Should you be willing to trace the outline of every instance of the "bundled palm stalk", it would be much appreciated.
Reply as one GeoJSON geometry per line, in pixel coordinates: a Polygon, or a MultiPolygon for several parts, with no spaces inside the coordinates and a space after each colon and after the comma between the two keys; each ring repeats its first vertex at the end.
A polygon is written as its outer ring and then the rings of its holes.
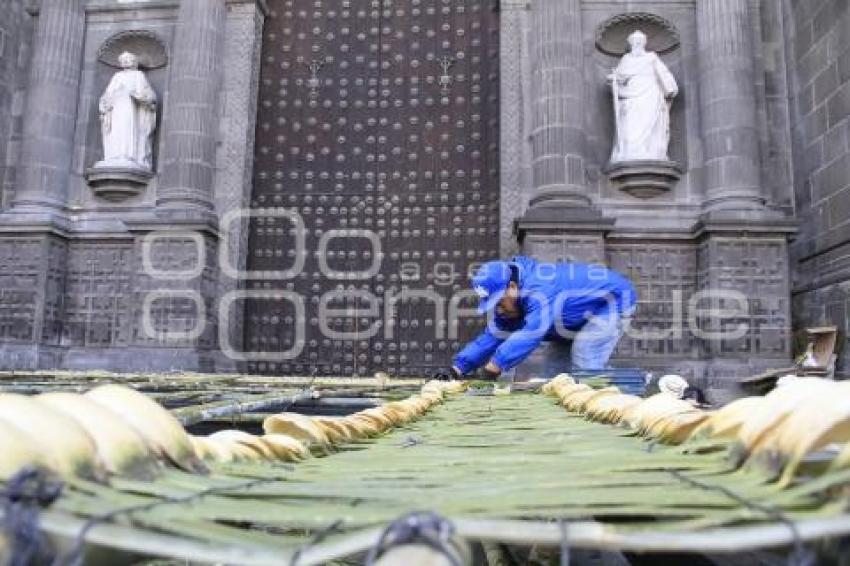
{"type": "Polygon", "coordinates": [[[785,486],[792,482],[807,456],[831,446],[837,446],[841,451],[831,464],[832,469],[850,468],[850,383],[833,382],[815,378],[795,380],[763,397],[750,397],[737,400],[716,411],[705,411],[664,392],[643,400],[620,392],[615,386],[597,390],[576,382],[568,375],[562,374],[545,385],[541,392],[555,398],[571,412],[581,414],[594,421],[625,426],[654,441],[674,445],[712,440],[732,442],[731,456],[736,465],[757,468],[785,486]]]}
{"type": "Polygon", "coordinates": [[[234,430],[221,431],[207,437],[191,437],[198,457],[210,463],[255,462],[272,461],[295,462],[305,459],[312,453],[324,454],[334,446],[370,438],[418,419],[434,405],[442,402],[446,395],[461,392],[465,386],[460,382],[431,381],[424,385],[418,395],[361,411],[345,417],[310,417],[296,413],[283,413],[270,416],[263,423],[264,435],[257,436],[234,430]]]}
{"type": "Polygon", "coordinates": [[[405,400],[390,403],[342,418],[318,417],[312,418],[290,412],[269,417],[264,423],[265,435],[257,436],[235,430],[222,431],[207,437],[190,436],[172,413],[147,396],[127,386],[113,384],[101,385],[82,395],[73,393],[46,393],[31,397],[15,394],[0,394],[0,450],[3,454],[0,470],[0,481],[6,481],[24,467],[35,466],[61,477],[104,482],[113,476],[144,480],[156,479],[168,466],[196,474],[207,474],[209,463],[300,461],[316,451],[325,451],[333,446],[374,436],[418,418],[447,395],[463,390],[463,383],[431,381],[422,387],[420,393],[405,400]]]}

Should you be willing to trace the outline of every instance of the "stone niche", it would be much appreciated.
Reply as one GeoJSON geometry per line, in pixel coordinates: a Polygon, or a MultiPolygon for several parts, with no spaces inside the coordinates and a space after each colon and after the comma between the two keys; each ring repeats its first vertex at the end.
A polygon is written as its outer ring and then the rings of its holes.
{"type": "Polygon", "coordinates": [[[615,112],[611,90],[607,84],[601,84],[596,92],[599,106],[596,116],[606,116],[598,123],[601,131],[595,143],[601,170],[616,193],[624,193],[640,200],[652,199],[671,193],[685,173],[686,137],[682,131],[684,124],[684,85],[685,81],[680,64],[681,38],[677,27],[666,18],[648,12],[633,12],[609,17],[596,26],[594,41],[596,49],[594,60],[598,69],[597,76],[609,74],[629,50],[628,37],[637,30],[643,32],[647,38],[646,50],[657,54],[675,77],[679,85],[680,92],[673,101],[669,112],[670,134],[669,151],[670,159],[645,159],[611,162],[610,155],[617,133],[617,124],[614,117],[615,112]]]}
{"type": "Polygon", "coordinates": [[[96,198],[109,202],[121,202],[144,194],[156,173],[159,136],[162,124],[162,101],[169,57],[165,41],[155,32],[141,29],[116,32],[103,42],[97,52],[97,61],[94,76],[93,108],[88,126],[87,161],[89,165],[85,172],[85,180],[96,198]],[[156,115],[151,166],[149,170],[133,167],[95,165],[103,156],[102,135],[98,107],[99,100],[114,74],[121,70],[119,58],[125,51],[137,56],[140,70],[144,72],[157,96],[156,115]]]}

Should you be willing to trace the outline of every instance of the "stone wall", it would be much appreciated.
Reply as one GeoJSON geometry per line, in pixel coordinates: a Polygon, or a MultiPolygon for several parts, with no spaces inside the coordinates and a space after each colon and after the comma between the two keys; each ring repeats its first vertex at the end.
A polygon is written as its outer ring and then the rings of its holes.
{"type": "Polygon", "coordinates": [[[25,83],[30,53],[30,43],[32,28],[31,16],[27,13],[26,8],[29,3],[27,0],[4,0],[0,5],[0,211],[8,206],[15,182],[15,164],[17,160],[22,124],[21,120],[23,109],[25,83]]]}
{"type": "Polygon", "coordinates": [[[787,46],[793,134],[795,205],[801,221],[801,233],[791,249],[794,268],[793,304],[798,340],[805,326],[838,325],[842,335],[838,372],[847,375],[850,371],[850,351],[847,332],[850,315],[850,5],[844,0],[787,0],[784,18],[791,40],[787,46]]]}
{"type": "Polygon", "coordinates": [[[132,2],[88,0],[3,0],[0,5],[0,189],[0,366],[4,369],[55,367],[125,370],[182,369],[233,371],[233,363],[218,352],[218,305],[220,298],[239,284],[219,276],[219,247],[223,240],[228,247],[231,265],[244,264],[246,222],[240,217],[228,221],[224,213],[237,212],[249,200],[260,33],[266,8],[262,0],[165,0],[132,2]],[[138,194],[114,199],[95,192],[88,179],[88,170],[102,155],[98,100],[115,69],[108,53],[123,48],[151,56],[146,73],[159,98],[160,124],[154,144],[154,177],[138,194]],[[203,160],[204,175],[183,174],[203,160]],[[183,121],[162,117],[171,108],[183,121]],[[167,168],[171,175],[166,183],[159,182],[167,168]],[[208,109],[193,113],[174,108],[208,109]]]}

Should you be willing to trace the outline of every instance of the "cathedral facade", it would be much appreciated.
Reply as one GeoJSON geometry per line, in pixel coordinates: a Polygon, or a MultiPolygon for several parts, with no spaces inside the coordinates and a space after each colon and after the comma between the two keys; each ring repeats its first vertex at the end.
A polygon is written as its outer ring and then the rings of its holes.
{"type": "MultiPolygon", "coordinates": [[[[632,278],[641,297],[633,328],[617,350],[617,365],[679,371],[710,383],[789,364],[806,326],[836,325],[844,338],[850,304],[850,7],[839,0],[6,0],[0,11],[0,367],[231,371],[276,374],[423,374],[448,365],[453,354],[481,325],[468,311],[467,271],[482,261],[522,253],[541,259],[602,262],[632,278]],[[669,82],[669,113],[660,124],[670,141],[666,159],[612,163],[612,145],[625,128],[611,81],[637,30],[669,82]],[[117,124],[137,137],[135,161],[105,160],[117,124]],[[151,87],[145,98],[131,86],[122,101],[145,106],[144,113],[122,114],[112,94],[123,82],[151,87]]],[[[840,354],[837,371],[847,372],[847,360],[840,354]]]]}

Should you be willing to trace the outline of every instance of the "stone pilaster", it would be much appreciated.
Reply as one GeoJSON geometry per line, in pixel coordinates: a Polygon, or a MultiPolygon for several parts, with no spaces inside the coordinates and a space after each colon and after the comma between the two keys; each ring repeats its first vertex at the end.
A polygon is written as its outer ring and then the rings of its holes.
{"type": "Polygon", "coordinates": [[[531,200],[531,206],[588,205],[585,169],[585,133],[584,129],[585,103],[584,58],[581,27],[581,8],[579,0],[538,0],[532,5],[533,15],[530,57],[533,67],[533,80],[537,88],[533,103],[533,120],[531,138],[533,156],[532,171],[535,192],[531,200]]]}
{"type": "Polygon", "coordinates": [[[157,206],[170,208],[212,210],[218,115],[218,93],[220,88],[222,69],[222,51],[226,13],[225,0],[181,0],[174,44],[169,95],[163,124],[164,146],[161,162],[161,178],[157,196],[157,206]]]}
{"type": "Polygon", "coordinates": [[[503,258],[514,254],[519,250],[513,234],[512,225],[523,206],[523,172],[526,141],[524,135],[524,91],[523,78],[526,65],[524,33],[529,5],[528,0],[501,0],[500,25],[500,97],[501,105],[500,128],[500,156],[501,180],[500,203],[501,208],[500,251],[503,258]]]}
{"type": "Polygon", "coordinates": [[[76,117],[81,75],[82,57],[85,29],[84,0],[42,0],[33,43],[35,47],[31,61],[21,155],[21,174],[12,207],[36,212],[60,210],[67,204],[68,182],[71,170],[76,117]]]}
{"type": "Polygon", "coordinates": [[[702,133],[705,155],[705,196],[704,207],[706,211],[749,210],[761,208],[765,200],[761,190],[759,136],[756,101],[752,19],[750,13],[750,0],[701,0],[696,3],[699,57],[699,75],[702,133]]]}

